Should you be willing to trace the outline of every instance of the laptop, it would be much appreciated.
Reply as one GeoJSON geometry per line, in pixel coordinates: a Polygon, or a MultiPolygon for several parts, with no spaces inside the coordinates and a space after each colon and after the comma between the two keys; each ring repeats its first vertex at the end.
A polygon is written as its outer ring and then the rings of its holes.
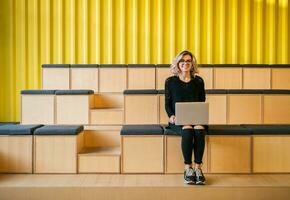
{"type": "Polygon", "coordinates": [[[175,124],[178,125],[207,125],[209,120],[209,103],[207,102],[177,102],[175,105],[175,112],[176,120],[175,124]]]}

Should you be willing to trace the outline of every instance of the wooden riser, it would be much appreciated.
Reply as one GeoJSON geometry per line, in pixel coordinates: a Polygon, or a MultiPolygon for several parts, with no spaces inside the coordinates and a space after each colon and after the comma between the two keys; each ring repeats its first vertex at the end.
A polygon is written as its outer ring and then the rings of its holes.
{"type": "Polygon", "coordinates": [[[116,108],[118,109],[94,109],[90,110],[90,124],[97,125],[122,125],[124,120],[124,113],[123,109],[122,109],[116,108]]]}
{"type": "Polygon", "coordinates": [[[288,200],[290,196],[290,175],[272,174],[274,175],[207,175],[207,185],[203,186],[196,186],[184,185],[181,175],[0,175],[0,199],[3,200],[60,200],[66,199],[75,200],[91,200],[95,199],[112,200],[129,200],[133,199],[148,200],[154,199],[163,200],[172,200],[170,199],[187,200],[197,198],[203,200],[234,200],[258,200],[256,199],[270,200],[276,199],[283,200],[288,200]]]}
{"type": "Polygon", "coordinates": [[[120,165],[120,147],[103,147],[101,148],[83,148],[83,149],[78,155],[78,173],[120,173],[121,166],[120,165]]]}

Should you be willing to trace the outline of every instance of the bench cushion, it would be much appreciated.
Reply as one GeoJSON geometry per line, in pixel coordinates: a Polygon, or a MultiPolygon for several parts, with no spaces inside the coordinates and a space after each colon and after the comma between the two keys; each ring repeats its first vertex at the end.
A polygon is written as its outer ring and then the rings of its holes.
{"type": "Polygon", "coordinates": [[[290,90],[281,90],[277,89],[279,90],[271,89],[272,90],[268,89],[270,90],[263,90],[263,94],[290,94],[290,90]]]}
{"type": "Polygon", "coordinates": [[[250,130],[253,135],[286,135],[290,134],[290,125],[241,125],[243,126],[250,130]]]}
{"type": "Polygon", "coordinates": [[[206,94],[227,94],[227,90],[221,89],[209,89],[205,90],[206,94]]]}
{"type": "Polygon", "coordinates": [[[170,64],[156,64],[156,67],[159,68],[168,68],[172,65],[170,64]]]}
{"type": "Polygon", "coordinates": [[[236,125],[209,125],[208,128],[208,135],[250,135],[251,133],[251,131],[245,127],[244,126],[236,125]]]}
{"type": "Polygon", "coordinates": [[[98,68],[99,65],[97,64],[71,64],[71,68],[98,68]]]}
{"type": "Polygon", "coordinates": [[[13,125],[9,124],[11,125],[6,125],[0,126],[0,135],[31,135],[39,128],[43,126],[44,125],[23,125],[15,124],[13,125]]]}
{"type": "Polygon", "coordinates": [[[19,124],[19,122],[0,122],[0,126],[7,125],[19,124]]]}
{"type": "Polygon", "coordinates": [[[56,93],[56,95],[87,95],[92,94],[95,92],[92,90],[57,90],[56,93]]]}
{"type": "Polygon", "coordinates": [[[38,129],[33,133],[36,135],[76,135],[83,131],[84,127],[81,125],[47,125],[38,129]]]}
{"type": "Polygon", "coordinates": [[[182,136],[180,134],[171,129],[167,127],[164,127],[164,134],[167,135],[182,136]]]}
{"type": "Polygon", "coordinates": [[[132,94],[142,94],[140,95],[145,94],[158,94],[158,91],[156,90],[124,90],[123,94],[127,95],[132,94]]]}
{"type": "Polygon", "coordinates": [[[125,64],[102,64],[98,66],[101,68],[127,68],[127,65],[125,64]]]}
{"type": "Polygon", "coordinates": [[[23,90],[22,89],[21,94],[38,95],[44,95],[42,94],[54,95],[56,92],[56,90],[23,90]]]}
{"type": "Polygon", "coordinates": [[[262,94],[263,92],[263,90],[251,89],[244,89],[240,90],[242,89],[236,90],[238,89],[231,89],[233,90],[228,90],[228,92],[226,93],[231,94],[262,94]]]}
{"type": "Polygon", "coordinates": [[[163,128],[159,125],[124,125],[121,130],[121,135],[163,135],[163,128]]]}
{"type": "Polygon", "coordinates": [[[155,65],[153,64],[128,64],[128,68],[155,68],[155,65]]]}
{"type": "Polygon", "coordinates": [[[70,64],[44,64],[43,63],[42,68],[70,68],[70,64]]]}

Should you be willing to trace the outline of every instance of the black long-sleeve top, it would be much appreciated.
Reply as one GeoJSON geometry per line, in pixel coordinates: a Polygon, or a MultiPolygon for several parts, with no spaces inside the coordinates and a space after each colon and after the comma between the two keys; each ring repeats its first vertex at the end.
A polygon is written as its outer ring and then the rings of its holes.
{"type": "Polygon", "coordinates": [[[175,115],[175,103],[178,102],[203,102],[206,100],[205,93],[204,83],[203,79],[199,76],[191,77],[191,80],[187,83],[181,80],[180,80],[178,76],[172,76],[168,78],[167,78],[165,82],[165,107],[168,117],[175,115]]]}

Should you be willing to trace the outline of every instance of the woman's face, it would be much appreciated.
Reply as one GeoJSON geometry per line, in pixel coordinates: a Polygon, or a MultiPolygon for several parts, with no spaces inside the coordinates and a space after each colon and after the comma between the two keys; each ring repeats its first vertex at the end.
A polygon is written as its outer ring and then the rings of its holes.
{"type": "Polygon", "coordinates": [[[184,55],[180,60],[178,64],[178,66],[181,72],[189,72],[191,70],[192,64],[192,59],[190,55],[184,55]]]}

